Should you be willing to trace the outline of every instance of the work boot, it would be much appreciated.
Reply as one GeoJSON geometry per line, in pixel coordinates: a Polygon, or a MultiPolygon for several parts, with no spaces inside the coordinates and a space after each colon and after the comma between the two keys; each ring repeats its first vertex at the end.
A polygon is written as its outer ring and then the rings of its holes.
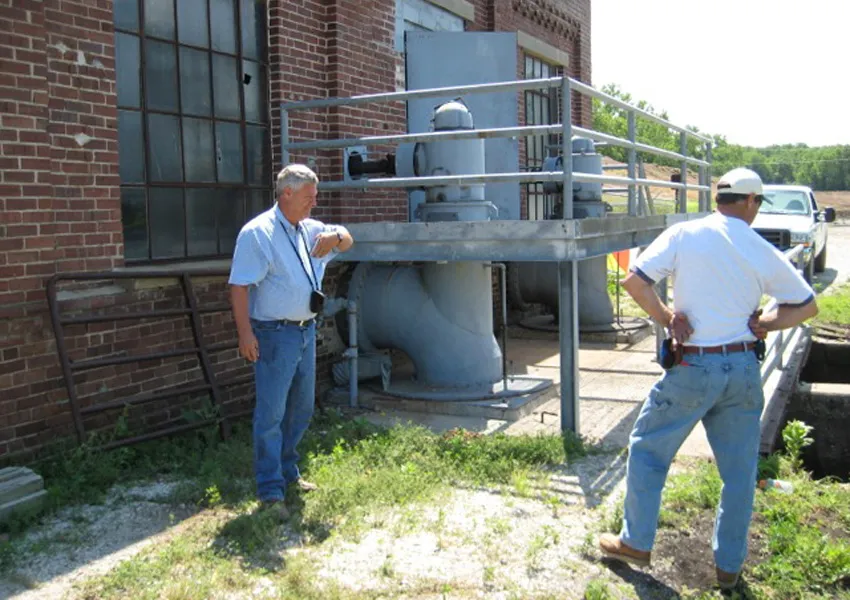
{"type": "Polygon", "coordinates": [[[281,500],[274,500],[262,501],[260,508],[263,512],[267,511],[273,513],[278,520],[282,522],[288,520],[290,516],[290,513],[285,505],[284,500],[280,499],[281,500]]]}
{"type": "Polygon", "coordinates": [[[301,491],[306,492],[314,491],[318,489],[318,485],[299,477],[296,481],[296,485],[298,486],[301,491]]]}
{"type": "Polygon", "coordinates": [[[719,568],[716,568],[716,574],[719,587],[723,590],[730,590],[735,588],[738,583],[740,573],[735,573],[724,571],[719,568]]]}
{"type": "Polygon", "coordinates": [[[622,542],[619,536],[611,534],[604,534],[599,537],[599,546],[604,555],[609,558],[633,564],[642,567],[646,567],[650,565],[651,552],[647,551],[641,551],[633,548],[622,542]]]}

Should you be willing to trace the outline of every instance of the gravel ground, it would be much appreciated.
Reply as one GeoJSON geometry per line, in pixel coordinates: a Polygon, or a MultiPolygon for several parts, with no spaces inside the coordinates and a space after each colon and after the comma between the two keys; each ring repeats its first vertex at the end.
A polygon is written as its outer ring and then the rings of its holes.
{"type": "MultiPolygon", "coordinates": [[[[334,536],[314,547],[288,543],[284,552],[306,553],[322,577],[353,590],[369,590],[428,597],[427,590],[453,590],[467,597],[508,598],[511,594],[568,593],[577,598],[588,580],[598,576],[604,567],[583,557],[588,533],[595,532],[601,513],[595,507],[618,496],[624,468],[622,455],[594,455],[551,473],[549,480],[531,480],[521,496],[515,490],[457,489],[433,504],[395,508],[376,515],[357,540],[334,536]]],[[[27,535],[25,545],[35,551],[31,559],[0,581],[0,597],[21,600],[73,598],[73,586],[89,577],[101,575],[151,545],[160,543],[193,523],[191,508],[164,503],[175,484],[154,483],[146,486],[113,489],[104,505],[75,507],[64,511],[27,535]]],[[[255,587],[245,597],[262,597],[273,592],[272,582],[258,577],[255,587]]]]}

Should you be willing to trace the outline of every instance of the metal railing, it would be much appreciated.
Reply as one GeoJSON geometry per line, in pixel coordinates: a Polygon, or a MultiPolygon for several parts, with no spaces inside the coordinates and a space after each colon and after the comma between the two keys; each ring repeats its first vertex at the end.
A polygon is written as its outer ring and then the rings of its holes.
{"type": "MultiPolygon", "coordinates": [[[[763,385],[771,377],[776,370],[782,370],[785,365],[785,354],[791,341],[795,339],[801,326],[798,325],[787,330],[780,330],[769,333],[766,342],[766,351],[764,361],[761,367],[762,381],[763,385]]],[[[799,245],[791,248],[784,253],[787,258],[796,264],[797,268],[802,271],[804,267],[803,246],[799,245]]],[[[771,299],[763,308],[763,312],[769,312],[777,307],[776,299],[771,299]]]]}
{"type": "MultiPolygon", "coordinates": [[[[338,149],[355,146],[395,143],[405,143],[555,134],[562,134],[561,152],[563,159],[563,171],[540,171],[430,177],[367,178],[348,181],[324,181],[319,183],[319,189],[417,188],[435,186],[489,183],[526,183],[563,181],[565,189],[571,189],[572,182],[604,183],[628,186],[629,192],[628,215],[637,216],[636,190],[638,185],[650,185],[676,189],[685,197],[689,189],[700,191],[699,211],[707,211],[710,204],[710,185],[711,169],[710,152],[711,140],[697,133],[675,125],[660,117],[568,77],[557,77],[447,87],[281,103],[281,152],[283,165],[288,163],[290,152],[301,150],[338,149]],[[371,103],[384,103],[422,98],[463,94],[486,93],[561,88],[562,115],[572,115],[571,91],[586,95],[627,111],[629,130],[627,139],[573,125],[567,117],[559,124],[373,136],[291,142],[289,132],[289,115],[294,111],[344,106],[348,107],[371,103]],[[628,177],[622,177],[572,172],[571,141],[573,134],[628,149],[628,177]],[[675,182],[635,177],[636,152],[642,152],[680,161],[681,182],[675,182]],[[681,142],[679,153],[635,141],[637,116],[652,121],[679,133],[681,142]],[[688,155],[687,137],[694,138],[705,145],[706,160],[688,155]],[[697,166],[699,174],[699,184],[687,185],[687,165],[697,166]]],[[[571,194],[564,197],[564,220],[573,218],[571,194]]],[[[681,202],[680,212],[687,212],[687,202],[681,202]]]]}
{"type": "MultiPolygon", "coordinates": [[[[560,182],[563,190],[572,190],[573,182],[612,184],[628,187],[628,216],[638,217],[637,185],[650,185],[676,189],[681,195],[680,212],[687,213],[687,193],[689,189],[699,191],[699,212],[708,211],[710,206],[711,176],[711,140],[566,76],[447,87],[281,103],[281,153],[283,165],[289,163],[290,152],[304,150],[335,149],[373,144],[403,143],[554,134],[561,134],[562,170],[447,176],[380,178],[319,182],[319,189],[421,188],[435,186],[489,183],[513,183],[560,182]],[[333,107],[349,107],[371,103],[384,103],[434,97],[456,97],[463,94],[506,92],[560,88],[560,124],[361,137],[294,142],[290,140],[289,121],[291,112],[333,107]],[[598,141],[628,149],[628,177],[623,177],[572,171],[572,139],[574,133],[598,141]],[[626,111],[628,122],[628,137],[624,138],[572,125],[572,92],[598,99],[626,111]],[[637,177],[635,170],[638,151],[680,161],[680,182],[664,181],[637,177]],[[681,143],[679,153],[638,142],[636,138],[636,118],[646,119],[679,133],[681,143]],[[688,155],[688,136],[705,145],[705,160],[688,155]],[[696,166],[700,176],[698,185],[687,185],[688,165],[696,166]]],[[[561,404],[561,430],[579,431],[579,403],[577,266],[575,260],[556,259],[559,265],[559,317],[561,404]]],[[[562,219],[571,221],[574,217],[572,193],[562,194],[562,219]]]]}

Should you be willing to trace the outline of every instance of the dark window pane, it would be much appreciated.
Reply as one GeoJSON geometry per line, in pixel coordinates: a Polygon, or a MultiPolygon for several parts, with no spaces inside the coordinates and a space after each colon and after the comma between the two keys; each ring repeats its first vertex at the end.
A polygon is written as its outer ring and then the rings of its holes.
{"type": "Polygon", "coordinates": [[[144,259],[148,258],[147,217],[145,203],[145,188],[121,188],[122,222],[124,235],[125,259],[130,260],[144,259]]]}
{"type": "Polygon", "coordinates": [[[174,39],[175,30],[174,17],[174,0],[144,0],[145,34],[167,39],[174,39]]]}
{"type": "Polygon", "coordinates": [[[208,33],[207,4],[206,0],[177,0],[178,20],[178,40],[180,43],[204,47],[208,47],[208,33]]]}
{"type": "Polygon", "coordinates": [[[174,40],[174,0],[144,0],[145,4],[145,35],[150,35],[163,38],[170,40],[174,40]]]}
{"type": "Polygon", "coordinates": [[[272,192],[265,190],[254,190],[250,192],[250,198],[248,208],[248,213],[247,218],[249,219],[271,208],[272,204],[272,192]]]}
{"type": "Polygon", "coordinates": [[[142,123],[142,113],[134,111],[118,110],[118,136],[120,180],[122,184],[129,183],[144,183],[145,163],[142,123]]]}
{"type": "Polygon", "coordinates": [[[213,255],[217,253],[218,239],[216,228],[216,221],[219,208],[219,197],[215,189],[186,189],[186,210],[188,241],[188,256],[200,256],[213,255]]]}
{"type": "Polygon", "coordinates": [[[158,188],[149,188],[149,209],[151,228],[151,257],[155,259],[160,258],[172,258],[185,256],[184,239],[184,220],[183,193],[181,189],[158,188]]]}
{"type": "Polygon", "coordinates": [[[166,181],[182,181],[183,172],[181,158],[181,145],[178,116],[154,114],[148,113],[149,176],[151,181],[159,182],[166,181]]]}
{"type": "Polygon", "coordinates": [[[113,6],[113,15],[114,25],[116,28],[134,31],[138,31],[139,27],[139,17],[138,0],[115,0],[113,6]]]}
{"type": "Polygon", "coordinates": [[[243,170],[242,142],[241,138],[240,125],[236,123],[216,122],[216,158],[218,173],[218,182],[235,182],[240,183],[244,181],[243,170]]]}
{"type": "Polygon", "coordinates": [[[240,111],[239,96],[240,90],[237,69],[237,59],[220,55],[213,55],[213,70],[215,117],[240,119],[240,111]]]}
{"type": "Polygon", "coordinates": [[[210,182],[215,181],[215,170],[212,122],[207,120],[183,118],[183,142],[184,158],[187,182],[210,182]]]}
{"type": "Polygon", "coordinates": [[[212,47],[216,50],[232,54],[236,54],[236,27],[235,0],[210,0],[212,35],[212,47]]]}
{"type": "Polygon", "coordinates": [[[146,100],[148,109],[178,112],[177,71],[175,45],[146,39],[145,51],[146,100]]]}
{"type": "Polygon", "coordinates": [[[265,42],[265,38],[266,2],[257,0],[241,0],[241,13],[240,22],[242,37],[242,52],[244,57],[251,58],[258,60],[264,56],[265,42]]]}
{"type": "Polygon", "coordinates": [[[180,47],[180,70],[181,102],[182,112],[186,114],[193,114],[207,116],[211,115],[209,56],[209,52],[180,47]]]}
{"type": "Polygon", "coordinates": [[[235,247],[235,240],[245,221],[243,190],[218,190],[219,204],[219,234],[220,252],[223,254],[231,254],[235,247]]]}
{"type": "Polygon", "coordinates": [[[245,119],[249,121],[260,122],[266,122],[267,118],[266,111],[267,101],[265,79],[265,68],[258,63],[250,61],[243,61],[243,84],[245,107],[245,119]]]}
{"type": "Polygon", "coordinates": [[[117,97],[118,105],[135,108],[139,108],[141,103],[140,80],[141,61],[140,56],[140,39],[136,36],[118,32],[115,39],[117,90],[117,97]]]}
{"type": "Polygon", "coordinates": [[[534,77],[533,75],[534,71],[533,62],[530,57],[526,56],[525,61],[525,79],[533,79],[534,77]]]}
{"type": "Polygon", "coordinates": [[[268,129],[263,126],[257,126],[247,125],[246,130],[247,174],[248,183],[252,185],[260,185],[267,186],[271,184],[269,157],[270,152],[268,134],[268,129]]]}

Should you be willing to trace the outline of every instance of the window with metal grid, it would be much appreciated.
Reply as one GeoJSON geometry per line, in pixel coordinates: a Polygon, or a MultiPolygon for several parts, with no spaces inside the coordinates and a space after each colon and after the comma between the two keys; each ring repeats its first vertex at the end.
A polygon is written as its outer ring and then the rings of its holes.
{"type": "MultiPolygon", "coordinates": [[[[558,88],[536,90],[528,90],[524,92],[525,113],[525,121],[527,125],[545,125],[559,122],[560,103],[559,99],[560,95],[558,88]]],[[[558,135],[535,135],[526,137],[525,156],[526,170],[540,170],[545,157],[557,154],[560,147],[558,135]]],[[[528,183],[526,187],[527,219],[538,220],[547,218],[552,212],[552,199],[547,197],[543,190],[543,183],[528,183]]],[[[524,79],[536,79],[561,76],[561,67],[547,63],[536,57],[525,55],[524,79]]]]}
{"type": "Polygon", "coordinates": [[[238,231],[248,218],[270,206],[272,199],[270,137],[268,99],[266,3],[253,0],[115,0],[114,5],[118,115],[118,137],[125,258],[128,263],[225,256],[232,252],[238,231]]]}

